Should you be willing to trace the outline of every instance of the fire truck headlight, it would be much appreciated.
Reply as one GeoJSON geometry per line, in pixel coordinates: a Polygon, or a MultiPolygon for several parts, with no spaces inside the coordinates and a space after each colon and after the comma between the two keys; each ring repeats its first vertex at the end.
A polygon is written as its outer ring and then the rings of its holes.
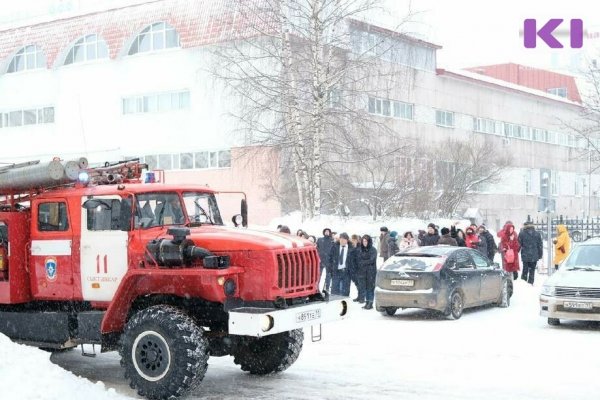
{"type": "Polygon", "coordinates": [[[263,332],[267,332],[273,328],[274,326],[274,318],[270,315],[263,315],[261,318],[261,328],[263,332]]]}

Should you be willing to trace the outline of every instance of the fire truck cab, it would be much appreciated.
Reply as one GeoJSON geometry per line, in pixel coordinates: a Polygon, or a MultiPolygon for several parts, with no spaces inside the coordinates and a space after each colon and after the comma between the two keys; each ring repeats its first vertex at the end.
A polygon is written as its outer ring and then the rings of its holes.
{"type": "MultiPolygon", "coordinates": [[[[102,352],[118,350],[130,385],[148,399],[162,399],[184,395],[204,378],[209,356],[233,355],[235,363],[254,375],[285,371],[296,360],[302,347],[304,327],[345,318],[348,310],[348,299],[331,297],[319,291],[319,259],[316,249],[310,242],[289,235],[224,226],[214,191],[200,185],[145,184],[139,179],[144,166],[135,160],[96,169],[80,168],[76,177],[53,187],[43,179],[25,191],[16,174],[5,184],[0,172],[0,189],[5,197],[0,209],[0,332],[16,341],[52,350],[68,349],[82,344],[99,344],[102,352]]],[[[246,204],[242,201],[242,214],[233,219],[247,225],[246,204]]],[[[31,174],[44,172],[45,165],[36,164],[21,168],[38,168],[31,174]]]]}

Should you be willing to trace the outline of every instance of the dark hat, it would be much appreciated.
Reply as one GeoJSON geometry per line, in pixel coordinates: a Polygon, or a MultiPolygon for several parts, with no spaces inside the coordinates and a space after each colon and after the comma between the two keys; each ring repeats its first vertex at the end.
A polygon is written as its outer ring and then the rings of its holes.
{"type": "Polygon", "coordinates": [[[382,232],[387,232],[389,231],[387,227],[383,226],[380,228],[381,233],[382,232]]]}
{"type": "Polygon", "coordinates": [[[426,227],[430,228],[430,227],[434,229],[436,229],[436,225],[433,223],[431,223],[426,227]]]}
{"type": "Polygon", "coordinates": [[[398,233],[395,231],[391,231],[390,233],[390,237],[395,238],[397,237],[398,233]]]}
{"type": "Polygon", "coordinates": [[[441,233],[442,235],[446,235],[450,233],[450,230],[447,228],[445,227],[441,229],[441,233]]]}
{"type": "Polygon", "coordinates": [[[324,228],[322,232],[323,236],[325,236],[325,232],[328,231],[329,231],[330,236],[332,232],[330,228],[324,228]]]}
{"type": "Polygon", "coordinates": [[[341,232],[343,233],[339,234],[339,238],[342,239],[349,240],[349,235],[345,232],[341,232]]]}

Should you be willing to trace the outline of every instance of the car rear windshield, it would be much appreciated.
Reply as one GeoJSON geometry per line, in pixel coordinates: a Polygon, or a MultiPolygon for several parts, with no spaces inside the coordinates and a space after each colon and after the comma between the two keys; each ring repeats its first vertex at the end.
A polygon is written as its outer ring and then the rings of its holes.
{"type": "Polygon", "coordinates": [[[583,245],[577,247],[573,250],[571,254],[565,262],[564,266],[566,269],[589,268],[600,269],[600,245],[583,245]]]}
{"type": "Polygon", "coordinates": [[[443,257],[428,255],[414,255],[402,254],[395,257],[392,263],[387,265],[382,269],[389,271],[414,271],[431,272],[439,263],[443,262],[443,257]]]}

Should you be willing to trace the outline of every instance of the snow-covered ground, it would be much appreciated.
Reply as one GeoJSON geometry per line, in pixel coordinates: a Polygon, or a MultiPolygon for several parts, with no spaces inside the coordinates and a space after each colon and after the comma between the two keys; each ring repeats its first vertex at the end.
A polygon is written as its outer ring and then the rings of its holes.
{"type": "MultiPolygon", "coordinates": [[[[187,399],[416,399],[531,400],[597,399],[600,392],[600,360],[598,353],[600,338],[600,324],[568,322],[559,327],[550,327],[538,314],[539,287],[546,276],[537,276],[536,288],[517,280],[511,306],[506,309],[487,307],[467,311],[459,321],[444,320],[418,310],[401,311],[393,318],[355,306],[348,320],[324,326],[322,342],[312,343],[307,331],[304,349],[297,363],[284,373],[276,376],[254,377],[242,372],[229,357],[211,359],[208,372],[201,387],[187,399]]],[[[41,397],[25,395],[5,397],[12,399],[99,399],[96,395],[83,395],[82,388],[94,385],[60,375],[58,371],[43,364],[32,366],[32,372],[22,369],[17,373],[9,372],[9,380],[0,378],[3,399],[6,393],[42,393],[46,391],[62,395],[41,397]],[[35,385],[24,382],[32,376],[36,377],[35,385]]],[[[51,359],[54,363],[93,382],[100,381],[124,396],[136,398],[135,393],[127,385],[116,353],[101,354],[95,359],[81,357],[77,350],[68,353],[53,355],[51,359]]],[[[0,352],[1,366],[22,365],[17,353],[5,355],[0,352]]],[[[44,357],[35,356],[31,361],[42,363],[44,357]]],[[[114,398],[107,391],[104,398],[114,398]]],[[[23,352],[32,355],[36,350],[23,352]]],[[[2,341],[0,349],[7,345],[2,341]]]]}

